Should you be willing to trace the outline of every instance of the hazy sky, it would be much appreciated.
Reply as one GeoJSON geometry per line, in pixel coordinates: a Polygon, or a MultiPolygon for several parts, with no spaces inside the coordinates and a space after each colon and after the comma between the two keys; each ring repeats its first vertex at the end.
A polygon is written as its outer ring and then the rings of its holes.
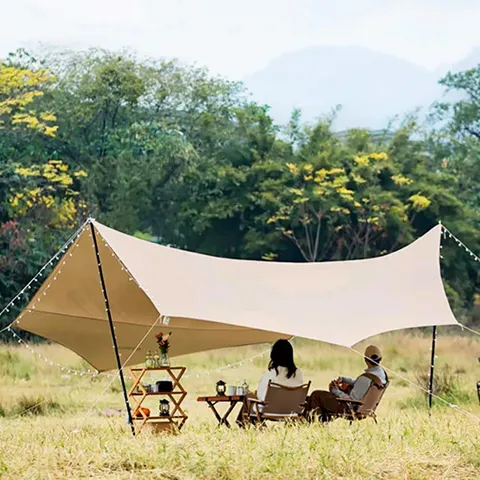
{"type": "Polygon", "coordinates": [[[19,47],[32,47],[41,42],[48,45],[75,48],[98,46],[113,49],[129,47],[145,55],[176,57],[208,66],[213,71],[238,79],[265,66],[276,56],[306,47],[321,45],[358,45],[393,54],[429,68],[461,59],[475,46],[480,45],[480,0],[210,0],[0,0],[0,57],[19,47]]]}

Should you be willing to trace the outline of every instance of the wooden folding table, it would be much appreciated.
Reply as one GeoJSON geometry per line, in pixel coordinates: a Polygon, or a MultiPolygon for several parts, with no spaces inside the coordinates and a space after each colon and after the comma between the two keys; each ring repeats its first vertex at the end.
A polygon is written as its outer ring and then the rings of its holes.
{"type": "Polygon", "coordinates": [[[234,409],[236,405],[240,403],[245,406],[246,395],[236,395],[230,396],[216,395],[211,396],[202,396],[197,398],[197,402],[203,402],[207,403],[210,409],[211,409],[219,423],[219,425],[231,426],[228,420],[229,416],[234,409]],[[230,404],[225,414],[222,417],[215,407],[218,403],[223,404],[230,404]]]}

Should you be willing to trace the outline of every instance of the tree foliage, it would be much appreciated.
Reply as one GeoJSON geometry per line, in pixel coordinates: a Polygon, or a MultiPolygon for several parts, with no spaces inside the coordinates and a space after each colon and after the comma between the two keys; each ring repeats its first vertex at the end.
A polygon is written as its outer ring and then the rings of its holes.
{"type": "MultiPolygon", "coordinates": [[[[207,70],[176,61],[140,60],[132,53],[92,50],[80,53],[13,55],[0,66],[0,296],[4,304],[88,214],[121,231],[186,249],[225,257],[287,261],[329,261],[381,256],[405,246],[442,221],[475,250],[480,245],[478,233],[479,194],[478,183],[480,100],[479,69],[448,75],[441,83],[462,95],[457,102],[438,104],[435,109],[437,130],[428,135],[411,120],[384,137],[356,128],[341,136],[334,132],[334,115],[310,125],[302,123],[300,111],[294,111],[287,126],[276,126],[267,107],[251,102],[241,84],[212,76],[207,70]]],[[[477,291],[477,270],[458,248],[445,248],[442,261],[449,297],[458,312],[468,311],[477,291]]]]}
{"type": "Polygon", "coordinates": [[[476,209],[480,209],[480,65],[475,68],[463,72],[449,73],[439,82],[450,92],[456,95],[457,101],[438,103],[435,109],[435,119],[440,121],[441,128],[437,129],[431,139],[430,149],[434,154],[434,158],[443,168],[447,168],[460,180],[460,190],[464,199],[476,209]]]}
{"type": "Polygon", "coordinates": [[[47,69],[41,69],[36,71],[25,68],[19,68],[12,65],[0,64],[0,128],[4,129],[24,126],[30,129],[51,137],[55,136],[58,126],[51,123],[56,121],[56,116],[52,113],[48,111],[43,111],[37,112],[30,110],[35,100],[44,95],[43,88],[55,79],[47,69]]]}
{"type": "Polygon", "coordinates": [[[40,102],[47,92],[48,86],[54,82],[54,76],[46,69],[29,69],[9,63],[0,65],[0,130],[2,134],[0,144],[0,297],[4,303],[24,285],[45,261],[51,251],[66,234],[76,227],[82,209],[87,208],[80,192],[81,179],[88,176],[84,170],[70,171],[70,167],[61,160],[53,159],[45,161],[43,153],[35,154],[37,142],[41,146],[45,140],[52,141],[59,127],[55,122],[58,118],[40,102]]]}

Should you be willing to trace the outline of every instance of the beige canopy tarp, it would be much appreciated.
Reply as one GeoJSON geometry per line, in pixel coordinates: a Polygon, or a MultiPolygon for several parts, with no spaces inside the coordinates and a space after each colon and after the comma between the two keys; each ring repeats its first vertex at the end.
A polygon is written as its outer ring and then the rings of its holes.
{"type": "MultiPolygon", "coordinates": [[[[126,360],[155,322],[155,326],[127,364],[138,364],[144,360],[146,350],[156,348],[154,334],[160,331],[172,332],[170,355],[174,356],[211,349],[267,342],[292,336],[304,337],[349,347],[363,339],[382,332],[420,326],[456,324],[444,291],[440,271],[439,256],[441,227],[437,226],[415,242],[397,252],[374,259],[317,263],[284,263],[223,259],[161,246],[126,235],[93,221],[110,305],[122,361],[126,360]]],[[[100,371],[114,369],[116,365],[91,231],[89,223],[68,250],[32,300],[19,320],[20,327],[66,346],[80,355],[100,371]]]]}

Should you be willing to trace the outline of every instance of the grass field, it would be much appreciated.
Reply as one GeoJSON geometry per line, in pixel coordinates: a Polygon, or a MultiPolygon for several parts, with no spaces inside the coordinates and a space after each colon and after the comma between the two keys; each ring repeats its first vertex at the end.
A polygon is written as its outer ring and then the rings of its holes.
{"type": "MultiPolygon", "coordinates": [[[[175,364],[187,365],[189,377],[183,382],[189,393],[185,402],[189,418],[182,434],[157,436],[143,433],[135,439],[131,437],[124,415],[109,418],[102,413],[109,409],[122,409],[123,403],[119,382],[115,380],[109,387],[110,377],[90,377],[69,375],[30,354],[25,347],[0,345],[0,478],[79,478],[252,479],[370,479],[480,479],[480,421],[450,407],[437,403],[430,416],[427,409],[425,395],[404,380],[391,376],[391,385],[379,410],[379,426],[368,420],[350,425],[341,419],[327,425],[289,425],[273,424],[263,430],[218,428],[210,411],[196,402],[196,396],[214,392],[216,381],[222,377],[227,383],[240,384],[245,378],[254,389],[268,361],[268,354],[233,369],[197,378],[196,373],[241,361],[269,347],[262,345],[199,354],[173,360],[175,364]],[[105,388],[105,392],[91,412],[91,407],[105,388]]],[[[480,411],[474,383],[480,379],[480,342],[477,338],[446,335],[440,331],[437,350],[438,394],[479,418],[480,411]]],[[[346,349],[302,340],[294,340],[297,363],[316,388],[325,388],[330,380],[340,374],[355,375],[363,369],[361,357],[346,349]]],[[[374,341],[384,349],[384,365],[414,382],[425,382],[429,364],[429,337],[399,333],[379,336],[374,341]]],[[[43,345],[36,348],[45,356],[70,368],[87,369],[88,365],[72,353],[56,345],[43,345]]],[[[355,347],[362,351],[364,344],[355,347]]]]}

